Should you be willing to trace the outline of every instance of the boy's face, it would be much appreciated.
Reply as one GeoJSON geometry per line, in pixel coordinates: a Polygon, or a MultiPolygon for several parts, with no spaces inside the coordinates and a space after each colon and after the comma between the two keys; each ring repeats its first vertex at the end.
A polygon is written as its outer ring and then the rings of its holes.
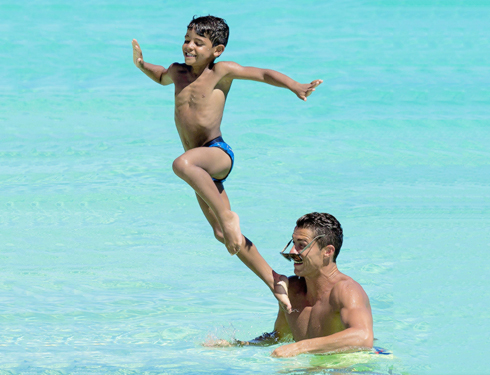
{"type": "Polygon", "coordinates": [[[185,38],[182,48],[184,55],[186,65],[196,65],[207,64],[219,56],[224,50],[224,46],[220,45],[213,47],[210,39],[197,34],[194,29],[188,29],[185,38]]]}

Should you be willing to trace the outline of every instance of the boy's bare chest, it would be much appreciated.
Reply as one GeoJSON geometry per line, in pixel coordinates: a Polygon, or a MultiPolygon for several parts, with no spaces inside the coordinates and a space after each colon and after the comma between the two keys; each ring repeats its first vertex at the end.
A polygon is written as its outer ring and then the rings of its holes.
{"type": "Polygon", "coordinates": [[[212,89],[200,82],[193,82],[186,85],[176,86],[175,96],[175,100],[176,106],[187,104],[193,106],[207,101],[212,94],[212,89]]]}
{"type": "Polygon", "coordinates": [[[192,80],[187,77],[183,77],[176,82],[175,87],[175,102],[176,108],[183,106],[187,106],[191,108],[204,106],[208,106],[211,104],[223,104],[227,96],[222,84],[218,81],[217,83],[215,77],[207,75],[206,77],[201,76],[194,80],[192,80]]]}
{"type": "Polygon", "coordinates": [[[302,303],[292,307],[299,311],[288,315],[287,319],[295,340],[300,340],[312,338],[329,335],[342,330],[345,329],[341,321],[339,312],[328,303],[328,301],[318,301],[314,306],[308,306],[305,301],[302,303]]]}

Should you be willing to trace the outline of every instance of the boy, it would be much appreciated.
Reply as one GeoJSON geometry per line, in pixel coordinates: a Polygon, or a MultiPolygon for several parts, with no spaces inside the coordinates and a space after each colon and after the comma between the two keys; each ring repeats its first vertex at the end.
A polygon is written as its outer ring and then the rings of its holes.
{"type": "Polygon", "coordinates": [[[238,215],[232,211],[223,183],[233,168],[234,156],[231,147],[227,145],[221,137],[220,126],[226,99],[232,83],[233,79],[254,80],[289,89],[304,101],[323,80],[316,80],[308,84],[301,84],[282,74],[272,70],[241,66],[233,62],[214,62],[225,50],[229,34],[229,27],[223,19],[211,16],[206,16],[193,19],[188,26],[183,48],[185,64],[175,63],[166,68],[143,61],[142,51],[137,41],[133,39],[133,63],[151,79],[163,85],[175,84],[175,123],[185,152],[173,162],[173,171],[194,189],[200,206],[205,216],[212,227],[216,238],[225,245],[231,255],[237,254],[242,247],[249,249],[248,243],[241,233],[238,215]]]}

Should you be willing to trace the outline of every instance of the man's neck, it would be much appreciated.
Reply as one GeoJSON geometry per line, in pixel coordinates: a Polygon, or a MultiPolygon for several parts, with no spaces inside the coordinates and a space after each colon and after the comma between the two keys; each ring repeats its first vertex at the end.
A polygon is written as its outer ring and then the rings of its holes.
{"type": "Polygon", "coordinates": [[[313,277],[305,277],[307,294],[306,295],[307,299],[313,304],[320,299],[324,295],[329,293],[338,280],[339,273],[336,263],[332,263],[322,268],[317,276],[313,277]]]}

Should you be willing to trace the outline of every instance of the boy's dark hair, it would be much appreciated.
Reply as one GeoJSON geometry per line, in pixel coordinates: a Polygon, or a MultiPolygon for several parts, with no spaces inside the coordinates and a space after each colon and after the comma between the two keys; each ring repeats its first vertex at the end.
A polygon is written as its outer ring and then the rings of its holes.
{"type": "Polygon", "coordinates": [[[201,36],[206,37],[210,39],[213,47],[221,44],[226,47],[228,41],[229,35],[229,28],[224,19],[209,15],[207,16],[198,17],[194,16],[187,28],[190,29],[194,29],[197,34],[201,36]]]}
{"type": "Polygon", "coordinates": [[[343,241],[343,231],[341,225],[335,217],[327,213],[312,212],[301,217],[297,220],[296,225],[299,228],[306,228],[312,230],[314,237],[321,235],[326,235],[317,240],[320,248],[323,248],[328,245],[333,245],[335,249],[333,260],[335,263],[343,241]]]}

